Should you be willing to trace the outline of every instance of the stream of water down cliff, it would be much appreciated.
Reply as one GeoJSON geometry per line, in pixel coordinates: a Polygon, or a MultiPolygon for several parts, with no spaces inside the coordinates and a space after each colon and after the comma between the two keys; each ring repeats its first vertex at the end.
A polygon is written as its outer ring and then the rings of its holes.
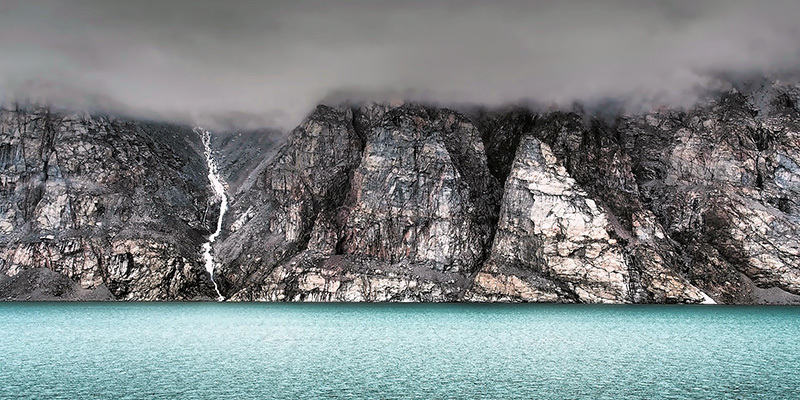
{"type": "Polygon", "coordinates": [[[220,201],[220,208],[215,231],[209,236],[207,240],[202,246],[202,252],[206,270],[209,274],[219,301],[223,301],[224,299],[219,290],[216,282],[214,278],[214,271],[215,263],[212,251],[212,245],[221,232],[222,228],[223,218],[228,208],[228,199],[223,185],[218,172],[217,164],[214,158],[211,146],[211,132],[200,127],[194,129],[201,136],[204,149],[204,154],[209,173],[208,178],[211,184],[215,199],[220,201]]]}

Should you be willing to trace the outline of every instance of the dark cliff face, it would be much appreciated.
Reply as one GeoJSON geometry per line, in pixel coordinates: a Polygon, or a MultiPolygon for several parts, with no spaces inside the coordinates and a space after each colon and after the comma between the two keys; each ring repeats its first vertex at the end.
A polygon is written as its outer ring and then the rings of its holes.
{"type": "MultiPolygon", "coordinates": [[[[198,247],[207,233],[207,226],[217,208],[208,201],[206,171],[199,139],[189,128],[80,114],[67,114],[34,107],[20,109],[7,106],[0,115],[0,274],[15,277],[27,269],[47,268],[77,284],[79,290],[99,290],[119,299],[151,300],[188,299],[205,296],[208,292],[208,278],[197,261],[198,247]]],[[[48,285],[59,280],[49,275],[35,274],[39,277],[29,279],[30,291],[49,290],[48,285]]],[[[0,297],[26,299],[19,281],[14,292],[0,291],[0,297]]],[[[68,299],[75,290],[62,291],[68,299]]]]}
{"type": "Polygon", "coordinates": [[[487,255],[500,202],[499,184],[488,170],[479,133],[469,120],[455,112],[415,106],[391,107],[379,105],[370,105],[355,109],[320,106],[303,124],[293,131],[289,141],[260,176],[250,192],[235,203],[230,218],[230,232],[218,249],[226,270],[220,271],[224,287],[234,299],[307,300],[425,300],[458,300],[471,274],[478,270],[487,255]]]}
{"type": "MultiPolygon", "coordinates": [[[[646,303],[652,302],[797,303],[800,299],[800,119],[798,89],[791,84],[743,86],[689,110],[659,110],[643,115],[598,118],[584,112],[537,112],[521,108],[462,112],[420,105],[319,106],[279,147],[269,145],[273,137],[256,132],[224,135],[216,144],[232,201],[221,236],[214,246],[221,294],[232,300],[315,301],[520,301],[646,303]]],[[[8,276],[0,285],[20,292],[20,271],[44,266],[65,276],[79,288],[37,271],[36,282],[56,282],[54,291],[75,299],[101,284],[119,299],[188,299],[214,296],[213,289],[198,260],[199,249],[218,208],[209,202],[205,166],[198,138],[187,128],[86,117],[54,116],[37,112],[5,111],[0,164],[4,181],[0,271],[8,276]]]]}

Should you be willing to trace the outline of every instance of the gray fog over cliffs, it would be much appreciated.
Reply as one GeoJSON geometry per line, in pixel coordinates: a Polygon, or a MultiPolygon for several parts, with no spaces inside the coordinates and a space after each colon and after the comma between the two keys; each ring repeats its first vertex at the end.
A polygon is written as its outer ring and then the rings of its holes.
{"type": "MultiPolygon", "coordinates": [[[[765,81],[723,91],[689,109],[662,109],[640,114],[588,111],[576,106],[570,111],[544,111],[525,107],[451,109],[412,103],[371,103],[337,106],[320,105],[287,136],[268,131],[213,132],[215,156],[227,186],[230,205],[213,251],[217,264],[214,277],[224,298],[239,301],[458,301],[626,303],[800,303],[800,91],[795,84],[765,81]]],[[[6,105],[0,115],[0,299],[40,299],[201,300],[217,297],[202,263],[200,249],[216,223],[219,206],[211,191],[200,137],[188,126],[6,105]]]]}

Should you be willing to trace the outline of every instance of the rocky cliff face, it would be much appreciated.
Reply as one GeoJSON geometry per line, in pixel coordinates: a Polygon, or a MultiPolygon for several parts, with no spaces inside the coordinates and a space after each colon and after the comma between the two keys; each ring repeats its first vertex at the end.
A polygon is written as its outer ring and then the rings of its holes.
{"type": "Polygon", "coordinates": [[[226,288],[235,300],[276,300],[648,302],[797,302],[798,259],[796,91],[793,85],[772,85],[728,92],[689,111],[661,110],[644,115],[599,119],[580,111],[541,113],[520,109],[463,113],[414,105],[319,108],[295,132],[245,200],[234,205],[229,224],[234,232],[224,239],[226,288]]]}
{"type": "MultiPolygon", "coordinates": [[[[0,274],[13,278],[0,287],[0,298],[74,298],[75,293],[95,290],[107,297],[130,300],[190,299],[207,296],[209,286],[208,278],[199,264],[197,248],[203,240],[215,208],[207,202],[206,178],[199,138],[187,128],[156,123],[136,122],[107,117],[61,113],[44,108],[7,106],[0,113],[0,274]],[[74,282],[75,288],[64,286],[64,282],[74,282]],[[34,294],[43,291],[51,295],[41,297],[34,294]]],[[[93,298],[87,294],[76,298],[93,298]]]]}
{"type": "MultiPolygon", "coordinates": [[[[536,112],[524,109],[458,111],[412,104],[318,107],[277,149],[240,147],[232,134],[221,140],[222,167],[227,176],[232,201],[221,238],[214,244],[220,290],[229,300],[311,301],[472,301],[630,303],[800,303],[800,117],[797,85],[777,84],[741,86],[689,110],[659,110],[645,114],[598,118],[583,111],[536,112]]],[[[199,262],[199,247],[214,215],[198,140],[188,128],[98,118],[5,110],[0,163],[3,180],[3,231],[0,290],[20,292],[20,281],[56,282],[54,290],[67,298],[81,298],[86,290],[104,286],[115,299],[190,299],[215,295],[199,262]],[[34,269],[43,267],[69,278],[67,283],[34,269]]]]}
{"type": "Polygon", "coordinates": [[[499,186],[487,167],[478,130],[464,117],[454,112],[415,106],[393,107],[371,105],[355,109],[320,106],[303,124],[292,132],[291,138],[242,201],[235,204],[230,223],[232,233],[224,239],[219,251],[226,269],[218,274],[225,277],[224,287],[237,300],[332,300],[375,301],[408,300],[430,301],[457,300],[468,282],[468,276],[483,263],[496,221],[500,195],[499,186]]]}

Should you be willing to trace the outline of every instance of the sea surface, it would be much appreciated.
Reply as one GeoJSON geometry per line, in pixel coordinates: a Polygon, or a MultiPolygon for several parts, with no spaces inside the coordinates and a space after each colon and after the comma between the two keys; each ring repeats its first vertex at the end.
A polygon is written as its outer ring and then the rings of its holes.
{"type": "Polygon", "coordinates": [[[800,307],[522,305],[410,304],[71,303],[0,303],[0,399],[302,399],[306,398],[527,399],[800,399],[800,307]]]}

